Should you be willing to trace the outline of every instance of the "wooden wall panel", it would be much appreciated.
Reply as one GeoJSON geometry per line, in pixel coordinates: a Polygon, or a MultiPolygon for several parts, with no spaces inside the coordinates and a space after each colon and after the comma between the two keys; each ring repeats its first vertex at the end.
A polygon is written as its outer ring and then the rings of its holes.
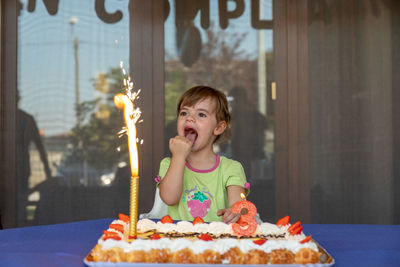
{"type": "Polygon", "coordinates": [[[164,120],[162,114],[164,114],[164,9],[162,1],[147,1],[133,0],[130,5],[130,23],[131,27],[130,32],[130,74],[134,81],[134,85],[136,89],[141,88],[140,97],[137,104],[142,110],[142,115],[143,123],[138,125],[138,137],[144,140],[144,144],[139,147],[140,168],[139,173],[140,177],[139,194],[139,213],[148,212],[151,208],[154,200],[155,184],[153,179],[158,172],[159,163],[163,154],[163,136],[164,120]]]}
{"type": "Polygon", "coordinates": [[[288,64],[287,45],[287,41],[288,35],[287,31],[286,10],[287,6],[285,1],[274,1],[274,58],[275,68],[274,72],[277,85],[277,91],[275,107],[275,184],[275,193],[276,217],[280,218],[288,214],[289,210],[288,187],[289,182],[288,163],[288,127],[288,92],[287,69],[288,64]]]}
{"type": "Polygon", "coordinates": [[[0,190],[0,211],[2,222],[4,228],[14,227],[16,219],[16,193],[15,144],[15,128],[17,73],[17,1],[7,1],[3,0],[1,3],[1,54],[1,101],[0,105],[1,111],[1,149],[0,190]]]}
{"type": "Polygon", "coordinates": [[[275,76],[277,84],[277,98],[275,114],[275,137],[276,147],[275,152],[276,158],[275,171],[276,213],[277,219],[289,213],[295,220],[310,221],[310,193],[309,170],[309,120],[308,71],[307,60],[308,56],[307,29],[307,0],[297,1],[289,0],[287,1],[275,1],[274,16],[275,21],[274,26],[275,76]]]}

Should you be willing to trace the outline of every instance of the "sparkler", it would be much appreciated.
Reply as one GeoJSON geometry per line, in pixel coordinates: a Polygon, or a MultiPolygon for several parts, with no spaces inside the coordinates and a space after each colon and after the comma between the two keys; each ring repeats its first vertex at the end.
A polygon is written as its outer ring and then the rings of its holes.
{"type": "MultiPolygon", "coordinates": [[[[133,103],[135,99],[137,99],[140,92],[140,88],[136,93],[133,89],[133,84],[129,76],[128,79],[124,79],[124,86],[126,90],[125,94],[118,94],[114,96],[114,102],[117,108],[123,109],[124,118],[126,126],[117,134],[121,135],[126,133],[128,137],[128,146],[131,170],[130,193],[130,214],[129,239],[135,239],[137,235],[138,200],[139,175],[138,174],[139,168],[138,157],[136,124],[142,114],[139,108],[135,108],[133,103]]],[[[122,62],[121,61],[120,66],[125,76],[125,71],[122,66],[122,62]]]]}

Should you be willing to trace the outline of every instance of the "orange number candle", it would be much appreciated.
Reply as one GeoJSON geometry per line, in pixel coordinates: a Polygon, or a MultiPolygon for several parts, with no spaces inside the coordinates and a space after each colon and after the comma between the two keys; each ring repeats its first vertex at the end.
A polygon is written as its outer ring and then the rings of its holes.
{"type": "Polygon", "coordinates": [[[131,176],[130,203],[129,234],[130,238],[136,238],[137,232],[138,196],[138,187],[139,183],[138,168],[139,170],[138,161],[138,155],[136,137],[136,123],[140,116],[140,109],[134,109],[133,101],[137,94],[130,94],[131,91],[128,91],[128,95],[122,94],[117,94],[114,98],[114,102],[118,109],[123,109],[126,128],[128,138],[129,158],[130,156],[131,176]]]}
{"type": "Polygon", "coordinates": [[[233,213],[239,213],[242,215],[236,224],[235,222],[232,226],[233,231],[239,236],[249,236],[255,232],[257,228],[257,223],[255,219],[255,217],[257,213],[257,209],[255,205],[251,202],[245,199],[245,196],[242,192],[240,197],[244,200],[236,202],[232,209],[233,213]]]}

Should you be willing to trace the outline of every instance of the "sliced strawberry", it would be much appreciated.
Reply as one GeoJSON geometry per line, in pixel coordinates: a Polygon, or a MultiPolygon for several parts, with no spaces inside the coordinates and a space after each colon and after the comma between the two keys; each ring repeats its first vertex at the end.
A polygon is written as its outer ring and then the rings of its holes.
{"type": "Polygon", "coordinates": [[[201,235],[200,234],[199,239],[206,241],[212,241],[213,240],[211,236],[208,234],[206,233],[201,235]]]}
{"type": "Polygon", "coordinates": [[[299,242],[302,244],[309,242],[312,238],[312,236],[310,235],[308,236],[299,242]]]}
{"type": "Polygon", "coordinates": [[[291,236],[292,235],[296,235],[301,233],[303,229],[303,227],[301,226],[298,227],[289,232],[291,236]]]}
{"type": "Polygon", "coordinates": [[[129,216],[121,213],[119,215],[119,219],[127,223],[129,222],[130,218],[129,216]]]}
{"type": "Polygon", "coordinates": [[[288,224],[289,224],[289,216],[286,216],[282,218],[277,221],[276,225],[279,226],[284,226],[288,224]]]}
{"type": "Polygon", "coordinates": [[[104,229],[103,234],[106,236],[118,236],[118,233],[105,230],[104,229]]]}
{"type": "Polygon", "coordinates": [[[194,225],[199,223],[200,224],[204,224],[204,220],[200,217],[195,217],[192,223],[194,225]]]}
{"type": "Polygon", "coordinates": [[[290,232],[294,229],[300,226],[301,226],[301,222],[299,221],[297,221],[297,222],[291,225],[288,229],[289,233],[290,232]]]}
{"type": "Polygon", "coordinates": [[[252,242],[258,245],[263,245],[266,241],[266,239],[257,239],[259,240],[255,240],[252,242]]]}
{"type": "Polygon", "coordinates": [[[121,240],[121,237],[119,236],[105,236],[102,238],[103,240],[112,239],[117,240],[121,240]]]}
{"type": "Polygon", "coordinates": [[[173,223],[173,222],[172,218],[168,215],[164,215],[166,216],[162,217],[160,221],[164,224],[167,223],[173,223]]]}
{"type": "Polygon", "coordinates": [[[120,224],[111,224],[110,223],[109,228],[114,229],[122,233],[124,232],[124,226],[120,224]]]}
{"type": "Polygon", "coordinates": [[[117,240],[121,240],[121,237],[117,234],[119,233],[113,232],[112,232],[104,230],[104,232],[103,230],[104,236],[101,238],[104,240],[106,240],[110,238],[117,240]]]}
{"type": "Polygon", "coordinates": [[[152,235],[150,239],[152,240],[156,240],[161,239],[161,236],[158,234],[156,233],[152,235]]]}

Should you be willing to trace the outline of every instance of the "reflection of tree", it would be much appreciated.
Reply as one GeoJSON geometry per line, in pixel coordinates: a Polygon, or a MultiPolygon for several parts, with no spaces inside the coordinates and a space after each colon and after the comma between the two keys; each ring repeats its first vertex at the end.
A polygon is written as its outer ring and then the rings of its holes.
{"type": "Polygon", "coordinates": [[[109,73],[100,75],[94,80],[96,89],[102,96],[92,101],[81,102],[80,109],[82,116],[82,122],[80,126],[76,126],[72,131],[73,156],[77,159],[84,161],[91,166],[100,169],[111,168],[121,157],[127,156],[125,142],[121,142],[117,137],[118,132],[124,124],[123,118],[113,103],[113,99],[114,95],[121,92],[123,87],[123,81],[124,77],[120,68],[111,68],[109,73]],[[117,151],[117,147],[121,147],[122,153],[117,151]]]}
{"type": "Polygon", "coordinates": [[[206,31],[207,41],[202,44],[202,51],[198,60],[189,68],[185,67],[180,61],[171,59],[166,61],[166,124],[176,119],[176,105],[179,97],[182,92],[195,85],[203,84],[211,86],[227,92],[236,85],[252,91],[257,85],[257,63],[255,59],[252,59],[249,53],[241,49],[240,45],[246,37],[246,33],[239,34],[237,33],[228,33],[222,30],[217,30],[212,26],[206,31]]]}

